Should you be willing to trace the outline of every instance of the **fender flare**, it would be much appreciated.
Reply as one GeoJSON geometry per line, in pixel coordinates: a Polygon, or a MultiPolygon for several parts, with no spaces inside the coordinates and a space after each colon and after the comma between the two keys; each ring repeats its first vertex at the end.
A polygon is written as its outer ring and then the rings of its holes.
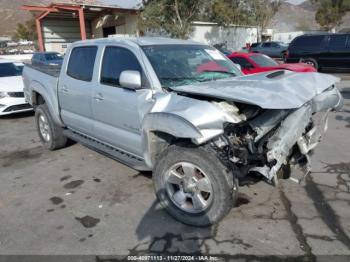
{"type": "Polygon", "coordinates": [[[44,99],[50,113],[52,117],[56,124],[58,124],[60,126],[64,126],[64,125],[59,116],[58,105],[54,105],[52,100],[48,98],[50,97],[50,95],[45,88],[40,82],[36,81],[32,81],[30,85],[31,95],[30,93],[31,98],[30,98],[33,105],[33,106],[36,105],[35,93],[40,94],[43,98],[44,99]]]}
{"type": "Polygon", "coordinates": [[[171,113],[159,112],[153,112],[155,113],[150,113],[145,116],[142,123],[142,143],[143,153],[145,161],[148,166],[153,167],[154,165],[154,157],[158,148],[155,147],[156,143],[152,135],[153,132],[162,132],[177,138],[185,138],[190,139],[194,141],[203,137],[199,129],[190,122],[184,118],[175,114],[171,113]]]}

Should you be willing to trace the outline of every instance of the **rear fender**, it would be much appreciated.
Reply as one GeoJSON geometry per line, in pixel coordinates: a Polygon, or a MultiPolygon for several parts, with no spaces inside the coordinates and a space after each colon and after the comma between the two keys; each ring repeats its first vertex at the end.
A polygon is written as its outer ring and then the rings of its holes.
{"type": "Polygon", "coordinates": [[[30,95],[31,103],[34,107],[38,104],[37,97],[38,94],[44,99],[47,106],[52,117],[52,118],[56,124],[60,126],[64,126],[59,116],[58,103],[57,99],[54,100],[49,98],[52,97],[56,98],[56,94],[50,94],[47,90],[42,84],[37,81],[32,81],[30,85],[31,94],[30,95]]]}

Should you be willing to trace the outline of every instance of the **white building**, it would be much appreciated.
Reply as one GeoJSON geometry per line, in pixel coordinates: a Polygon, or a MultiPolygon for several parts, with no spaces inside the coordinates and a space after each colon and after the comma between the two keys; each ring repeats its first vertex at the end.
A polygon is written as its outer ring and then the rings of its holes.
{"type": "Polygon", "coordinates": [[[39,50],[56,51],[64,53],[69,44],[77,40],[106,37],[110,35],[116,35],[120,36],[129,35],[139,35],[138,26],[138,18],[141,6],[141,0],[94,0],[86,1],[56,0],[58,1],[47,6],[39,5],[26,5],[22,6],[22,10],[27,10],[33,13],[35,17],[38,37],[39,50]]]}
{"type": "Polygon", "coordinates": [[[286,43],[290,43],[294,38],[300,35],[307,34],[311,34],[324,33],[324,31],[318,31],[314,30],[316,31],[298,31],[288,32],[278,33],[274,33],[272,39],[274,41],[278,41],[286,43]]]}
{"type": "Polygon", "coordinates": [[[249,26],[240,26],[234,25],[227,27],[218,26],[216,23],[206,22],[193,22],[193,31],[190,38],[193,40],[211,45],[225,43],[228,49],[238,51],[245,47],[247,43],[252,43],[257,42],[257,36],[258,32],[257,27],[249,26]]]}

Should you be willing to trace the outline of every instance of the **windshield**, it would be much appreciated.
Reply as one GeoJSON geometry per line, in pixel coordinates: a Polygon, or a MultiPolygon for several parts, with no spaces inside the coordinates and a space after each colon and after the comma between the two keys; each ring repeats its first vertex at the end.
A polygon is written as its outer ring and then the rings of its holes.
{"type": "Polygon", "coordinates": [[[155,71],[163,87],[168,87],[191,84],[197,82],[203,82],[242,75],[238,68],[227,58],[214,48],[208,46],[198,45],[155,45],[153,46],[144,46],[143,49],[155,71]]]}
{"type": "Polygon", "coordinates": [[[250,58],[257,64],[262,67],[276,66],[279,64],[276,61],[269,57],[265,55],[251,55],[250,58]]]}
{"type": "Polygon", "coordinates": [[[45,59],[49,61],[56,60],[61,60],[63,59],[61,55],[56,53],[47,53],[49,54],[45,54],[45,59]]]}
{"type": "Polygon", "coordinates": [[[13,63],[0,63],[0,77],[5,77],[18,76],[22,75],[23,65],[17,65],[13,63]]]}

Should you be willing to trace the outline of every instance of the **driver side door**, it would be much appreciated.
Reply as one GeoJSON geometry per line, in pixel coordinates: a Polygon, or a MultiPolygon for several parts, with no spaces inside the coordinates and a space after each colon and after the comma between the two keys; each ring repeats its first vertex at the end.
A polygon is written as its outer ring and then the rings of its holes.
{"type": "MultiPolygon", "coordinates": [[[[125,47],[117,46],[105,46],[100,63],[100,74],[99,79],[93,92],[92,107],[94,122],[94,129],[95,137],[100,140],[124,151],[134,154],[138,156],[142,156],[141,130],[141,121],[138,110],[140,101],[139,96],[150,90],[145,89],[135,90],[122,87],[119,82],[120,73],[126,70],[132,70],[140,72],[141,76],[143,75],[141,66],[136,56],[133,51],[125,47]]],[[[143,83],[142,88],[147,84],[143,83]]]]}

